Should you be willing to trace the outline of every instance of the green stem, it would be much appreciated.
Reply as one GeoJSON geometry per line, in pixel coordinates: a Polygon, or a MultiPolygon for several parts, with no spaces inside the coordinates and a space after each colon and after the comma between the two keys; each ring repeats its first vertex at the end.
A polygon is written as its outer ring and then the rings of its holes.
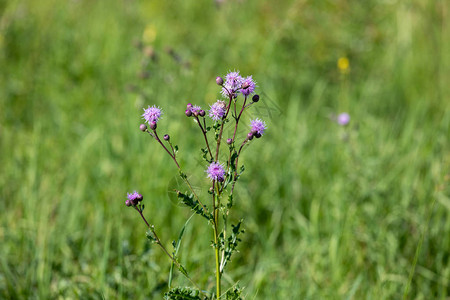
{"type": "Polygon", "coordinates": [[[218,233],[216,224],[215,223],[214,230],[214,235],[216,247],[215,246],[215,251],[216,271],[216,287],[217,299],[220,299],[221,289],[221,280],[220,267],[219,256],[218,237],[218,233]]]}
{"type": "Polygon", "coordinates": [[[216,190],[215,189],[216,187],[214,179],[213,182],[212,186],[213,192],[213,217],[214,237],[215,251],[216,273],[216,298],[220,300],[221,286],[221,282],[220,284],[221,278],[220,267],[219,248],[219,244],[218,235],[219,237],[218,229],[218,225],[219,217],[218,219],[219,207],[219,202],[217,206],[216,205],[216,201],[218,201],[218,195],[216,190]]]}
{"type": "Polygon", "coordinates": [[[182,274],[195,286],[200,293],[204,294],[200,288],[189,276],[185,270],[181,265],[168,251],[161,242],[153,226],[148,223],[142,212],[143,210],[140,206],[139,208],[135,206],[134,207],[139,213],[141,217],[147,226],[147,227],[152,233],[153,234],[155,243],[157,244],[170,259],[177,267],[182,274]]]}

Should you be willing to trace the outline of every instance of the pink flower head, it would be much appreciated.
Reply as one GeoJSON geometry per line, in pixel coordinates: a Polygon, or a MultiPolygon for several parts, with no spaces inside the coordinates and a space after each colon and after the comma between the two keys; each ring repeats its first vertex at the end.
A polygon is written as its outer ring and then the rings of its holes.
{"type": "Polygon", "coordinates": [[[218,121],[218,120],[222,119],[226,112],[226,104],[224,101],[218,100],[217,100],[214,104],[210,106],[209,115],[214,121],[218,121]]]}
{"type": "Polygon", "coordinates": [[[251,121],[251,133],[260,136],[262,136],[264,132],[267,127],[265,122],[257,118],[258,119],[252,120],[251,121]]]}
{"type": "Polygon", "coordinates": [[[207,176],[209,179],[214,180],[221,182],[224,180],[225,170],[224,171],[224,166],[218,163],[214,162],[212,162],[206,170],[207,176]]]}
{"type": "Polygon", "coordinates": [[[239,71],[233,71],[235,72],[230,72],[226,75],[226,79],[222,89],[222,93],[225,97],[229,97],[230,96],[238,93],[243,81],[243,78],[239,75],[239,71]]]}
{"type": "Polygon", "coordinates": [[[132,192],[134,193],[127,193],[127,199],[125,203],[128,206],[133,206],[137,205],[141,200],[142,202],[143,196],[136,191],[132,192]]]}
{"type": "Polygon", "coordinates": [[[143,119],[145,119],[148,124],[153,123],[151,122],[157,123],[159,119],[160,119],[162,114],[162,110],[158,107],[154,106],[151,107],[149,105],[147,109],[144,109],[144,113],[142,115],[143,119]]]}
{"type": "Polygon", "coordinates": [[[255,89],[256,85],[257,84],[253,81],[252,76],[249,76],[242,80],[241,90],[240,90],[243,95],[247,96],[253,93],[255,89]]]}

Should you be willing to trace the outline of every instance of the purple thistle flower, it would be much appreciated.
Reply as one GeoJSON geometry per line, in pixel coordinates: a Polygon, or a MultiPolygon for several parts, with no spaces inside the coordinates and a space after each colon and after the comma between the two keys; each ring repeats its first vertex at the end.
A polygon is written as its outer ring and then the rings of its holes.
{"type": "Polygon", "coordinates": [[[258,119],[252,120],[251,121],[251,133],[253,134],[257,134],[262,136],[264,132],[267,127],[265,122],[257,118],[258,119]]]}
{"type": "Polygon", "coordinates": [[[342,126],[343,126],[347,125],[350,121],[350,115],[347,113],[342,113],[338,115],[337,119],[337,123],[342,126]]]}
{"type": "Polygon", "coordinates": [[[210,106],[209,115],[214,121],[218,121],[218,120],[222,119],[226,112],[226,104],[224,101],[218,100],[214,103],[214,104],[210,106]]]}
{"type": "Polygon", "coordinates": [[[224,84],[222,89],[222,93],[225,97],[229,97],[231,93],[231,95],[237,94],[240,91],[238,91],[241,87],[243,80],[243,78],[239,75],[239,71],[234,71],[236,72],[229,72],[226,76],[225,78],[226,80],[224,84]]]}
{"type": "Polygon", "coordinates": [[[196,105],[195,105],[191,108],[191,112],[194,113],[199,113],[201,109],[201,107],[196,105]]]}
{"type": "Polygon", "coordinates": [[[125,202],[127,206],[133,205],[137,205],[139,201],[141,201],[143,198],[141,194],[140,194],[136,191],[132,192],[134,193],[127,193],[127,198],[126,202],[125,202]]]}
{"type": "Polygon", "coordinates": [[[221,182],[224,180],[225,171],[223,165],[215,162],[212,162],[206,170],[207,176],[209,179],[214,180],[221,182]]]}
{"type": "Polygon", "coordinates": [[[186,111],[186,115],[188,115],[188,112],[192,112],[190,113],[198,116],[201,110],[202,110],[200,106],[189,104],[188,103],[186,111]]]}
{"type": "Polygon", "coordinates": [[[245,78],[242,83],[241,90],[240,90],[243,95],[247,96],[253,93],[255,89],[256,85],[257,84],[253,81],[252,76],[249,76],[245,78]]]}
{"type": "Polygon", "coordinates": [[[144,114],[142,114],[144,120],[145,118],[146,122],[150,124],[152,122],[153,122],[157,123],[159,119],[160,119],[162,114],[162,110],[158,107],[154,106],[150,107],[149,105],[147,109],[144,109],[144,114]]]}

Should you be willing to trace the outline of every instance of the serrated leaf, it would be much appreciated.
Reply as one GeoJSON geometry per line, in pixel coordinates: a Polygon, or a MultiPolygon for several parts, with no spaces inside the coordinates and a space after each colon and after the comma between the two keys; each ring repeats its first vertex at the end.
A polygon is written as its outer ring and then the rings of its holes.
{"type": "Polygon", "coordinates": [[[199,290],[188,287],[176,287],[165,293],[164,298],[164,299],[169,300],[206,300],[209,298],[205,297],[204,298],[200,297],[200,292],[199,290]]]}
{"type": "Polygon", "coordinates": [[[183,171],[179,170],[179,174],[182,179],[187,179],[187,176],[183,171]]]}
{"type": "Polygon", "coordinates": [[[232,230],[231,234],[227,239],[225,248],[223,265],[222,263],[221,268],[221,273],[229,260],[230,262],[232,254],[237,250],[238,243],[242,240],[237,236],[245,231],[241,229],[241,226],[243,221],[242,219],[235,225],[231,224],[232,230]]]}
{"type": "Polygon", "coordinates": [[[228,197],[227,208],[230,209],[233,205],[233,196],[231,193],[228,197]]]}
{"type": "Polygon", "coordinates": [[[197,200],[194,200],[194,198],[193,194],[187,195],[177,190],[176,189],[177,196],[181,201],[184,204],[188,206],[196,213],[204,217],[208,220],[212,220],[212,216],[206,212],[205,212],[203,208],[197,200]]]}
{"type": "Polygon", "coordinates": [[[245,167],[243,164],[240,168],[240,170],[239,175],[240,175],[244,172],[245,168],[245,167]]]}
{"type": "Polygon", "coordinates": [[[225,299],[228,300],[241,300],[244,299],[240,296],[242,292],[242,289],[237,286],[232,289],[229,289],[226,293],[225,299]]]}

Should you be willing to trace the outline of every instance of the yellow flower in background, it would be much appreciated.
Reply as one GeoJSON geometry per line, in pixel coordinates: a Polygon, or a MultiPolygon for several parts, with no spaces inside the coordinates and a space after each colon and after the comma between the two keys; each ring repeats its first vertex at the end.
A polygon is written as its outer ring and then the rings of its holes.
{"type": "Polygon", "coordinates": [[[144,43],[147,44],[152,44],[156,38],[157,32],[155,26],[151,24],[148,24],[145,29],[143,33],[143,37],[142,38],[144,43]]]}
{"type": "Polygon", "coordinates": [[[340,57],[337,62],[338,69],[343,73],[344,73],[348,72],[349,68],[349,62],[348,58],[344,57],[340,57]]]}

